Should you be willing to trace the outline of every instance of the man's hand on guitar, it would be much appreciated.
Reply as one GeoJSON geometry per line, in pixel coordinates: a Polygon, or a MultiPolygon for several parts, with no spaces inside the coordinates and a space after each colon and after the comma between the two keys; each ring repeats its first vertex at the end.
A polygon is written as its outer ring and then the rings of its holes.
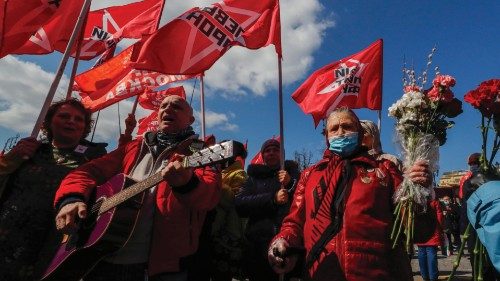
{"type": "Polygon", "coordinates": [[[84,219],[87,215],[87,205],[83,202],[75,202],[66,205],[62,207],[56,217],[56,228],[60,231],[67,234],[74,232],[77,228],[77,218],[84,219]]]}
{"type": "Polygon", "coordinates": [[[185,185],[190,181],[193,174],[193,168],[188,167],[184,167],[182,162],[183,158],[181,155],[174,155],[169,162],[165,168],[161,172],[163,178],[167,181],[169,185],[173,187],[177,187],[185,185]]]}

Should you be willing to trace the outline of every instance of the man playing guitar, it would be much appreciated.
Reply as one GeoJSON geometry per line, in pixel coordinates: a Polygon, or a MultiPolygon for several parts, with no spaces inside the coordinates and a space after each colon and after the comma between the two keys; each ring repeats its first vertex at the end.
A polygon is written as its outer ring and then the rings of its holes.
{"type": "MultiPolygon", "coordinates": [[[[168,96],[161,103],[158,114],[159,122],[158,131],[147,133],[110,153],[71,172],[62,182],[56,194],[54,203],[57,210],[56,225],[59,230],[65,233],[75,233],[78,223],[90,215],[91,208],[86,208],[96,186],[100,185],[118,173],[124,173],[135,181],[141,181],[161,170],[161,180],[159,184],[145,191],[142,200],[131,201],[132,208],[139,209],[130,236],[126,238],[125,245],[117,251],[108,254],[83,276],[83,280],[106,280],[129,281],[144,280],[147,275],[152,281],[177,280],[188,280],[190,256],[197,250],[199,236],[207,210],[214,208],[219,200],[220,186],[220,174],[209,168],[186,168],[182,163],[183,156],[191,153],[195,136],[191,125],[194,121],[192,108],[185,100],[177,96],[168,96]]],[[[109,239],[123,240],[125,235],[113,230],[109,239]]]]}

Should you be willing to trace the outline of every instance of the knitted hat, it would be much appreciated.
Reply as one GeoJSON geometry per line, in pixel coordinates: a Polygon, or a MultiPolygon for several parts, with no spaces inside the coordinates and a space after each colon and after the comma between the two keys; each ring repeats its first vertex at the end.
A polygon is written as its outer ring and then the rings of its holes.
{"type": "Polygon", "coordinates": [[[473,153],[469,155],[468,160],[468,165],[479,164],[480,159],[481,155],[480,153],[473,153]]]}
{"type": "Polygon", "coordinates": [[[265,141],[261,147],[261,148],[260,152],[263,153],[265,149],[269,148],[267,147],[275,146],[279,148],[280,146],[280,142],[278,140],[274,139],[269,139],[265,141]]]}

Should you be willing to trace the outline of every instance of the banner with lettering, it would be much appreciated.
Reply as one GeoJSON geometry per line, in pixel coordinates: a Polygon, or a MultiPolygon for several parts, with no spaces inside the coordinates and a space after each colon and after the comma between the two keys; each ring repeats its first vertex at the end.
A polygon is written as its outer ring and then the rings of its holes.
{"type": "Polygon", "coordinates": [[[304,113],[313,115],[315,126],[330,112],[336,108],[343,106],[351,108],[368,108],[374,110],[380,110],[382,99],[382,70],[383,40],[379,39],[367,48],[355,54],[325,66],[313,73],[291,96],[297,103],[304,113]]]}
{"type": "MultiPolygon", "coordinates": [[[[163,7],[164,0],[146,0],[119,6],[113,6],[89,12],[84,33],[84,39],[81,46],[80,55],[80,59],[87,60],[93,59],[115,45],[123,38],[134,38],[139,39],[143,35],[150,34],[157,30],[158,25],[163,7]]],[[[68,11],[61,11],[59,15],[39,29],[23,46],[14,51],[15,54],[47,54],[55,51],[64,52],[74,27],[79,11],[68,13],[68,11]]],[[[76,44],[71,53],[73,57],[76,55],[76,44]]]]}
{"type": "Polygon", "coordinates": [[[281,57],[281,47],[279,9],[279,2],[275,0],[262,0],[258,1],[240,0],[225,0],[203,8],[194,8],[184,13],[161,28],[153,34],[145,38],[144,46],[140,50],[134,65],[135,68],[171,74],[197,74],[208,70],[232,45],[237,45],[252,49],[260,48],[274,43],[277,54],[281,57]]]}
{"type": "Polygon", "coordinates": [[[83,104],[94,112],[98,110],[102,109],[119,101],[142,93],[148,89],[153,89],[172,82],[180,81],[196,77],[195,75],[169,75],[156,72],[139,70],[133,69],[129,64],[134,47],[140,47],[140,41],[126,49],[116,56],[96,67],[78,75],[75,78],[74,90],[79,92],[83,104]]]}

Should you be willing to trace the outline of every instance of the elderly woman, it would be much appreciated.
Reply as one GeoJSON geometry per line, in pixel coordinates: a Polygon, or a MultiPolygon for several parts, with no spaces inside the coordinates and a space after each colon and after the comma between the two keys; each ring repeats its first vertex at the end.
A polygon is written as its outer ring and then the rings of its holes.
{"type": "Polygon", "coordinates": [[[46,137],[47,142],[41,142],[33,138],[22,139],[10,152],[0,157],[0,280],[36,280],[38,272],[49,257],[55,245],[51,249],[47,248],[48,241],[55,237],[54,215],[52,205],[55,192],[59,184],[68,172],[93,158],[103,155],[106,151],[103,146],[90,143],[84,139],[90,131],[92,122],[90,112],[78,100],[72,100],[61,101],[51,105],[45,117],[42,130],[46,137]],[[43,248],[44,255],[42,263],[37,263],[43,248]]]}
{"type": "MultiPolygon", "coordinates": [[[[392,196],[402,180],[402,175],[392,162],[383,159],[377,160],[368,154],[362,145],[363,131],[360,121],[353,111],[346,108],[340,108],[332,112],[328,117],[326,123],[326,134],[328,146],[325,151],[323,159],[302,173],[294,196],[289,215],[284,219],[282,227],[271,243],[268,254],[269,262],[277,273],[284,273],[291,269],[295,262],[294,256],[289,254],[298,248],[306,248],[306,267],[310,280],[345,281],[368,281],[377,280],[392,281],[413,280],[409,260],[401,247],[392,250],[389,236],[393,220],[392,196]]],[[[412,181],[426,186],[430,185],[430,176],[426,162],[419,161],[406,172],[412,181]]]]}
{"type": "Polygon", "coordinates": [[[401,172],[403,168],[402,162],[395,156],[391,154],[385,153],[383,152],[380,137],[380,132],[378,128],[375,123],[369,120],[360,120],[363,131],[363,138],[362,145],[368,149],[368,153],[374,157],[378,160],[386,159],[394,163],[401,172]]]}

